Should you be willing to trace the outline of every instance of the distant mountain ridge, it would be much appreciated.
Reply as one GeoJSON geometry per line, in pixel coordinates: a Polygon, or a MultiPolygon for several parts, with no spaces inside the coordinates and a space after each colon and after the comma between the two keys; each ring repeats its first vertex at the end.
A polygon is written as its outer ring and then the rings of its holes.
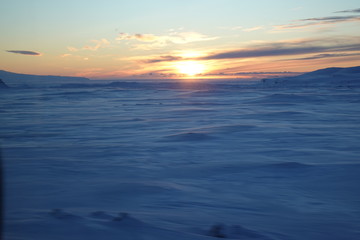
{"type": "MultiPolygon", "coordinates": [[[[334,67],[316,70],[296,76],[264,79],[260,83],[262,87],[285,87],[289,86],[294,87],[360,87],[360,66],[346,68],[334,67]]],[[[153,83],[140,83],[129,81],[97,81],[82,77],[59,76],[43,75],[34,75],[14,73],[0,70],[0,78],[4,84],[2,88],[11,87],[21,87],[32,88],[53,87],[112,87],[135,88],[141,88],[145,86],[152,87],[153,83]]],[[[177,87],[182,87],[175,82],[169,82],[167,83],[156,83],[159,85],[172,88],[177,87]]],[[[204,88],[201,84],[209,85],[205,82],[200,81],[195,84],[200,85],[204,88]]]]}
{"type": "Polygon", "coordinates": [[[38,75],[22,74],[16,73],[0,70],[0,78],[7,86],[12,87],[42,87],[53,86],[71,83],[85,83],[91,80],[90,79],[82,77],[59,76],[45,75],[38,75]]]}

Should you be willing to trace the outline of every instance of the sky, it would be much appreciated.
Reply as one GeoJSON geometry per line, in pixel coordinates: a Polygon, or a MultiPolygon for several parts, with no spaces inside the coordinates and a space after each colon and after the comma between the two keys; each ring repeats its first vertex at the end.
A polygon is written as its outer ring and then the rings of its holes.
{"type": "Polygon", "coordinates": [[[180,78],[230,78],[237,79],[269,75],[278,75],[305,72],[328,67],[348,67],[360,65],[360,4],[358,0],[344,0],[340,1],[328,0],[216,0],[84,0],[0,0],[0,69],[17,73],[87,77],[91,79],[137,79],[180,78]]]}

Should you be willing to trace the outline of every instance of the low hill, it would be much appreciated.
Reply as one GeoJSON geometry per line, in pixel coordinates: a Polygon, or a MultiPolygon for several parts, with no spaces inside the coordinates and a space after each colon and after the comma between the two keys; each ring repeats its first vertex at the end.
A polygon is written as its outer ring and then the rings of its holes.
{"type": "Polygon", "coordinates": [[[330,68],[320,69],[315,71],[292,77],[265,79],[261,80],[263,84],[269,86],[292,86],[311,87],[316,86],[331,87],[360,87],[360,66],[355,67],[343,68],[330,68]]]}
{"type": "Polygon", "coordinates": [[[81,77],[54,76],[37,75],[21,74],[0,70],[0,78],[5,84],[6,85],[10,87],[46,87],[57,86],[65,84],[74,83],[86,83],[90,81],[89,79],[81,77]]]}

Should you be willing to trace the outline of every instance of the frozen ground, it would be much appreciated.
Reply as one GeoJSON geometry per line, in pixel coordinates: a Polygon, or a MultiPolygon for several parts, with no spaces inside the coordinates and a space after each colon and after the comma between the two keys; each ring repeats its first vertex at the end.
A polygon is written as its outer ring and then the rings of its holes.
{"type": "Polygon", "coordinates": [[[167,239],[184,240],[214,239],[221,237],[232,239],[335,240],[360,240],[360,107],[360,88],[338,87],[295,88],[289,87],[243,86],[235,84],[192,85],[183,83],[170,88],[167,84],[148,85],[115,84],[111,86],[95,87],[20,89],[4,89],[0,91],[0,129],[5,181],[5,223],[4,240],[90,239],[113,240],[167,239]]]}

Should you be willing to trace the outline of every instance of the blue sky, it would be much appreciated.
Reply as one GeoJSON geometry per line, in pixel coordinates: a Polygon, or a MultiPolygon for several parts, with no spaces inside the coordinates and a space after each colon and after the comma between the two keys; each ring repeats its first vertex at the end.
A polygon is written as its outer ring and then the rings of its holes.
{"type": "Polygon", "coordinates": [[[350,66],[359,65],[360,43],[360,3],[354,0],[334,1],[303,1],[281,0],[276,1],[262,0],[245,1],[237,0],[158,0],[124,1],[106,0],[102,1],[66,0],[61,1],[43,0],[0,0],[0,29],[2,33],[0,59],[0,69],[24,73],[85,76],[96,79],[117,78],[180,77],[188,73],[179,71],[184,64],[190,67],[202,66],[200,76],[239,76],[238,72],[306,71],[333,66],[350,66]]]}

